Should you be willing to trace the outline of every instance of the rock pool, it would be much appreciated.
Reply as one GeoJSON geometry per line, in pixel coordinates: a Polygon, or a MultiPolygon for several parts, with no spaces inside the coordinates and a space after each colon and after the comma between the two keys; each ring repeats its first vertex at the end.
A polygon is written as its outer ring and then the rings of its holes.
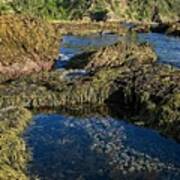
{"type": "Polygon", "coordinates": [[[159,57],[159,63],[161,63],[170,64],[180,68],[180,38],[178,37],[167,36],[167,35],[155,33],[139,33],[138,37],[134,36],[123,37],[115,34],[110,34],[106,33],[104,34],[98,34],[100,35],[95,34],[90,36],[80,36],[68,35],[64,36],[62,43],[62,46],[60,50],[61,51],[61,55],[60,60],[57,61],[55,65],[56,68],[61,68],[65,66],[70,58],[85,51],[89,51],[91,49],[96,49],[105,46],[111,45],[123,40],[124,41],[137,40],[137,39],[141,42],[149,42],[154,48],[159,57]]]}
{"type": "MultiPolygon", "coordinates": [[[[32,152],[32,161],[30,164],[30,173],[38,177],[43,180],[77,180],[130,180],[139,179],[144,180],[148,179],[159,180],[180,180],[180,145],[173,140],[165,138],[153,130],[135,126],[130,124],[123,120],[114,118],[110,116],[95,115],[81,117],[77,117],[69,115],[57,114],[39,114],[34,117],[33,122],[25,134],[25,139],[29,148],[32,152]]],[[[159,58],[158,63],[170,64],[180,68],[180,39],[160,34],[152,33],[142,33],[137,36],[122,37],[116,34],[104,33],[98,35],[96,34],[89,36],[78,36],[68,35],[64,36],[62,44],[60,58],[55,64],[55,68],[65,68],[68,62],[73,56],[90,50],[94,50],[104,46],[108,46],[120,41],[130,41],[135,40],[148,42],[153,46],[157,53],[159,58]]],[[[86,75],[85,70],[71,75],[72,76],[86,75]]]]}
{"type": "Polygon", "coordinates": [[[61,53],[58,61],[56,62],[55,67],[56,68],[61,68],[65,67],[69,59],[78,54],[80,54],[87,51],[94,50],[98,49],[99,48],[112,45],[120,41],[129,40],[130,36],[126,37],[120,36],[116,34],[112,34],[107,32],[108,33],[96,34],[92,34],[88,36],[82,36],[68,35],[64,36],[62,42],[60,50],[61,53]]]}
{"type": "Polygon", "coordinates": [[[178,144],[173,140],[164,138],[156,132],[150,129],[142,128],[129,124],[124,121],[107,116],[96,115],[84,117],[76,117],[68,115],[50,114],[40,114],[34,117],[32,125],[30,126],[25,135],[25,139],[33,154],[33,159],[30,166],[31,173],[36,175],[41,179],[46,180],[56,180],[63,179],[67,180],[78,179],[90,180],[131,179],[148,179],[167,180],[171,179],[176,180],[180,179],[180,144],[178,144]]]}

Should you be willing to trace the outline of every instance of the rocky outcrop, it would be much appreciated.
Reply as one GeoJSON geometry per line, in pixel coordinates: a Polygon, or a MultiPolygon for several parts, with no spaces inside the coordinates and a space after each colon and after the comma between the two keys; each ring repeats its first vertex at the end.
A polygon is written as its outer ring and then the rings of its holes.
{"type": "Polygon", "coordinates": [[[48,23],[41,21],[43,20],[36,19],[29,17],[25,17],[17,15],[13,16],[14,15],[5,15],[0,17],[0,50],[1,48],[0,55],[0,76],[6,75],[5,76],[10,78],[14,78],[24,74],[29,74],[33,72],[38,72],[42,70],[48,70],[52,67],[54,59],[58,56],[59,46],[59,40],[54,31],[52,27],[48,23]]]}
{"type": "Polygon", "coordinates": [[[102,48],[96,52],[90,52],[88,53],[86,52],[80,55],[78,55],[73,58],[72,59],[68,65],[68,68],[81,68],[85,69],[89,71],[96,71],[106,67],[107,68],[112,68],[121,66],[125,63],[129,62],[134,61],[138,62],[142,64],[146,64],[156,62],[157,58],[157,56],[155,52],[150,45],[146,44],[140,44],[138,45],[130,39],[125,39],[125,40],[121,42],[111,46],[102,48]]]}
{"type": "Polygon", "coordinates": [[[171,25],[166,32],[166,34],[180,37],[180,21],[176,22],[171,24],[171,25]]]}
{"type": "Polygon", "coordinates": [[[152,24],[150,27],[150,31],[152,32],[159,33],[164,33],[168,35],[176,36],[180,36],[180,22],[178,21],[176,22],[165,22],[152,24]]]}
{"type": "Polygon", "coordinates": [[[68,70],[59,70],[50,72],[35,74],[31,76],[23,77],[17,80],[7,84],[1,85],[0,90],[0,107],[20,105],[27,108],[56,107],[63,107],[79,109],[84,106],[89,105],[97,106],[107,105],[117,110],[126,107],[129,111],[130,119],[138,123],[140,118],[142,123],[146,126],[155,128],[163,132],[164,134],[172,136],[179,140],[179,128],[178,126],[180,118],[179,110],[180,106],[179,101],[180,83],[180,71],[165,65],[159,65],[155,63],[156,56],[149,46],[143,44],[139,45],[126,45],[123,52],[122,44],[101,49],[97,52],[92,53],[90,60],[84,67],[88,70],[87,74],[81,73],[81,70],[68,70]],[[78,76],[73,76],[73,74],[78,74],[78,76]],[[114,47],[121,47],[119,49],[114,47]]]}
{"type": "Polygon", "coordinates": [[[95,11],[90,13],[91,22],[92,21],[98,21],[96,22],[101,21],[106,21],[108,17],[107,15],[107,11],[105,10],[101,11],[95,11]]]}
{"type": "Polygon", "coordinates": [[[70,22],[52,22],[52,24],[58,34],[63,35],[71,34],[76,35],[84,35],[96,33],[108,32],[115,33],[121,35],[126,35],[128,31],[128,29],[121,25],[120,24],[119,22],[96,22],[78,21],[74,21],[70,22]]]}

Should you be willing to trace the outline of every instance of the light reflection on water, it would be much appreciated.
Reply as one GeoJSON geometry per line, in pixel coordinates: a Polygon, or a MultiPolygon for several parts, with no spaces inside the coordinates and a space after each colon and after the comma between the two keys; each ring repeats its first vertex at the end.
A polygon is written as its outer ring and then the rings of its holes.
{"type": "Polygon", "coordinates": [[[61,55],[60,59],[56,62],[55,68],[61,68],[65,67],[69,59],[70,59],[74,56],[88,51],[96,50],[99,48],[112,45],[120,41],[130,41],[130,37],[132,36],[120,36],[116,34],[91,34],[93,35],[85,36],[80,36],[68,35],[64,36],[61,45],[62,46],[60,50],[61,54],[61,55]]]}
{"type": "Polygon", "coordinates": [[[167,179],[180,180],[180,145],[170,139],[166,139],[158,134],[157,132],[144,128],[140,128],[122,121],[109,117],[110,116],[104,117],[97,115],[80,118],[81,117],[67,116],[54,114],[48,115],[44,114],[40,114],[34,117],[34,123],[29,128],[25,135],[28,146],[32,149],[33,159],[31,166],[31,172],[37,175],[44,180],[57,180],[61,179],[68,180],[81,179],[88,180],[133,179],[148,179],[148,176],[158,180],[160,179],[165,180],[167,179]]]}
{"type": "Polygon", "coordinates": [[[149,43],[153,46],[157,53],[159,57],[159,62],[162,63],[169,64],[173,65],[177,67],[180,67],[180,38],[176,37],[168,36],[163,34],[153,33],[140,33],[137,38],[134,34],[129,34],[128,36],[124,36],[124,37],[114,34],[109,34],[97,35],[97,34],[86,36],[80,36],[68,35],[64,36],[61,49],[60,50],[61,54],[61,58],[56,63],[55,68],[61,68],[66,66],[68,60],[74,56],[83,52],[100,48],[101,47],[108,46],[116,43],[120,41],[125,41],[127,42],[132,41],[139,40],[140,42],[145,41],[149,43]]]}
{"type": "Polygon", "coordinates": [[[162,63],[170,64],[180,68],[180,39],[179,37],[175,37],[164,35],[166,34],[150,33],[142,33],[138,35],[140,36],[139,37],[140,41],[146,41],[150,43],[154,48],[159,57],[159,62],[162,63]]]}

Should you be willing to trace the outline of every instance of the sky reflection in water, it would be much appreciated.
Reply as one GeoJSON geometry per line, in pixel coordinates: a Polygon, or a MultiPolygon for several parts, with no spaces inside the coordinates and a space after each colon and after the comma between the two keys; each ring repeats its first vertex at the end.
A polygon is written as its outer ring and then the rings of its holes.
{"type": "Polygon", "coordinates": [[[34,122],[27,131],[25,137],[30,148],[32,148],[33,158],[31,169],[32,173],[39,175],[40,178],[44,180],[56,180],[63,179],[67,180],[76,179],[94,180],[125,179],[133,179],[136,177],[142,179],[147,179],[147,177],[151,176],[155,179],[161,179],[165,180],[171,179],[176,180],[180,180],[180,144],[178,144],[172,140],[164,138],[154,131],[128,124],[124,121],[117,120],[110,117],[94,116],[80,118],[71,116],[66,116],[53,114],[49,115],[41,114],[34,117],[34,122]]]}

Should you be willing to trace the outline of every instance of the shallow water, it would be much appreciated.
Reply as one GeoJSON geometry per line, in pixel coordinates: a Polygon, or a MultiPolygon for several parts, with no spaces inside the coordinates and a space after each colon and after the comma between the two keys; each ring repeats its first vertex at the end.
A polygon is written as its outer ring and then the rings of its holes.
{"type": "Polygon", "coordinates": [[[126,179],[130,180],[139,179],[143,180],[148,178],[160,180],[180,180],[180,145],[171,139],[167,139],[161,136],[156,132],[150,129],[140,128],[133,125],[129,124],[122,120],[115,119],[109,116],[103,117],[98,115],[83,117],[77,117],[65,115],[51,114],[52,115],[40,114],[36,116],[35,115],[33,123],[26,132],[25,137],[28,145],[31,149],[33,154],[33,162],[32,160],[30,171],[44,180],[73,180],[80,179],[89,180],[112,180],[126,179]]]}
{"type": "MultiPolygon", "coordinates": [[[[118,42],[119,41],[126,41],[135,40],[136,37],[129,35],[128,37],[124,37],[114,34],[105,34],[101,35],[93,34],[95,35],[87,36],[76,36],[70,35],[64,36],[61,49],[60,48],[61,56],[55,65],[55,68],[61,68],[65,67],[70,58],[85,51],[87,51],[114,44],[118,42]]],[[[168,36],[163,34],[153,33],[140,33],[137,38],[140,42],[144,41],[149,42],[153,46],[157,53],[159,57],[159,63],[161,63],[170,64],[180,68],[180,38],[176,37],[168,36]]]]}
{"type": "MultiPolygon", "coordinates": [[[[49,115],[44,114],[40,114],[34,117],[34,122],[29,128],[25,135],[25,139],[33,154],[33,160],[30,167],[30,171],[44,180],[100,180],[132,180],[137,179],[144,180],[148,179],[159,180],[180,180],[180,145],[171,139],[167,139],[159,134],[155,131],[149,129],[137,127],[133,125],[129,124],[122,120],[115,119],[109,116],[105,117],[94,115],[81,118],[69,116],[53,114],[49,115]]],[[[119,41],[132,41],[130,40],[146,41],[152,44],[156,51],[159,57],[158,63],[172,64],[173,66],[180,67],[180,38],[177,38],[155,33],[141,33],[137,38],[123,37],[113,34],[94,35],[81,37],[82,36],[64,36],[61,49],[61,59],[55,64],[55,68],[64,68],[72,57],[83,52],[96,49],[104,46],[111,45],[119,41]]],[[[69,75],[71,77],[85,75],[87,74],[82,69],[80,74],[79,71],[69,75]]]]}
{"type": "Polygon", "coordinates": [[[146,41],[150,43],[154,48],[159,57],[159,62],[161,63],[170,64],[180,68],[180,38],[178,37],[168,36],[164,34],[152,33],[142,33],[140,34],[139,35],[139,40],[142,41],[146,41]]]}
{"type": "Polygon", "coordinates": [[[68,35],[64,36],[61,44],[62,46],[60,50],[61,54],[61,55],[55,65],[55,68],[61,68],[65,67],[68,61],[75,55],[80,54],[83,52],[89,51],[91,50],[95,50],[102,47],[109,46],[116,43],[120,41],[124,41],[126,38],[126,42],[127,41],[129,37],[124,37],[114,34],[110,34],[106,33],[108,34],[93,34],[89,36],[80,36],[68,35]]]}

